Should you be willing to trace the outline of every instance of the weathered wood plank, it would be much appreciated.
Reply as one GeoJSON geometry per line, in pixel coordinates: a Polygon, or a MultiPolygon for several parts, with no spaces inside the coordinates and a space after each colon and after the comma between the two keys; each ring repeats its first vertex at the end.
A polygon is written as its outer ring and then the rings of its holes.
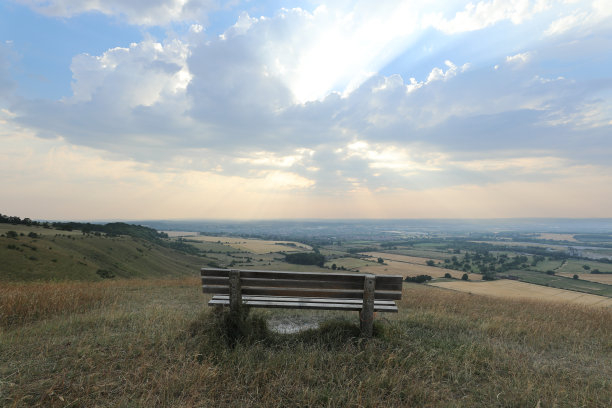
{"type": "MultiPolygon", "coordinates": [[[[300,309],[316,309],[333,310],[360,311],[363,305],[357,304],[333,303],[301,302],[273,301],[244,300],[242,304],[252,307],[277,308],[300,309]]],[[[397,312],[397,306],[381,305],[374,305],[374,311],[381,312],[397,312]]],[[[212,300],[207,303],[211,306],[220,305],[229,305],[229,300],[222,300],[212,300]]]]}
{"type": "MultiPolygon", "coordinates": [[[[352,273],[300,272],[278,271],[239,270],[241,278],[278,279],[289,279],[306,280],[344,282],[357,282],[362,284],[365,274],[352,273]]],[[[376,279],[380,284],[401,285],[403,279],[402,276],[392,275],[376,275],[376,279]]],[[[201,273],[202,277],[210,276],[211,277],[229,277],[229,269],[202,268],[201,273]]]]}
{"type": "MultiPolygon", "coordinates": [[[[284,288],[270,287],[250,287],[242,286],[241,294],[246,295],[290,296],[315,297],[342,298],[363,298],[363,290],[319,289],[284,288]]],[[[375,291],[374,295],[376,299],[393,300],[397,300],[401,299],[401,292],[391,291],[375,291]]],[[[203,286],[203,293],[222,294],[229,294],[229,288],[224,286],[203,286]]]]}
{"type": "MultiPolygon", "coordinates": [[[[335,281],[328,281],[323,279],[319,281],[313,280],[289,279],[250,278],[241,277],[241,283],[243,286],[256,287],[280,287],[303,288],[347,289],[359,289],[363,288],[363,280],[359,281],[351,281],[347,282],[335,281]]],[[[215,277],[203,277],[202,282],[206,285],[229,285],[229,278],[215,277]]],[[[401,284],[383,284],[376,285],[376,290],[383,290],[392,291],[394,290],[401,291],[401,284]]]]}
{"type": "MultiPolygon", "coordinates": [[[[331,300],[335,303],[340,303],[362,305],[363,301],[362,299],[336,299],[324,298],[302,297],[259,296],[244,295],[243,300],[280,301],[285,301],[324,303],[329,303],[331,300]]],[[[392,300],[375,300],[375,304],[380,305],[388,305],[392,306],[396,303],[392,300]]],[[[212,299],[219,300],[229,300],[229,295],[215,295],[212,299]]]]}

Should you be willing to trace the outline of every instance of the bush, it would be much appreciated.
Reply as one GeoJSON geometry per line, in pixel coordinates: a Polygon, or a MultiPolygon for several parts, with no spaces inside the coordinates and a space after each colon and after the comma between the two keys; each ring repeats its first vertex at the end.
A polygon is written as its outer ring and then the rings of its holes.
{"type": "Polygon", "coordinates": [[[452,279],[452,277],[450,273],[445,273],[444,278],[447,278],[452,279]]]}
{"type": "Polygon", "coordinates": [[[434,261],[430,259],[431,260],[427,260],[426,263],[429,266],[435,266],[435,262],[434,261]]]}
{"type": "Polygon", "coordinates": [[[574,280],[578,280],[579,278],[580,277],[576,274],[574,274],[573,277],[574,280]]]}
{"type": "Polygon", "coordinates": [[[428,275],[418,275],[414,277],[406,277],[405,280],[407,282],[419,283],[423,283],[432,279],[432,277],[428,275]]]}
{"type": "Polygon", "coordinates": [[[467,273],[465,273],[463,274],[461,279],[465,281],[468,281],[469,279],[469,277],[467,273]]]}
{"type": "Polygon", "coordinates": [[[103,269],[98,269],[96,272],[101,278],[106,279],[110,279],[115,277],[115,275],[111,272],[107,270],[103,269]]]}
{"type": "Polygon", "coordinates": [[[16,231],[10,230],[6,233],[7,238],[11,238],[16,239],[18,238],[18,233],[16,231]]]}
{"type": "Polygon", "coordinates": [[[555,272],[553,270],[549,270],[545,272],[547,273],[545,274],[551,275],[555,275],[555,272]]]}
{"type": "Polygon", "coordinates": [[[318,253],[294,253],[285,255],[285,261],[289,263],[295,264],[306,265],[316,265],[322,267],[325,261],[325,257],[318,253]]]}

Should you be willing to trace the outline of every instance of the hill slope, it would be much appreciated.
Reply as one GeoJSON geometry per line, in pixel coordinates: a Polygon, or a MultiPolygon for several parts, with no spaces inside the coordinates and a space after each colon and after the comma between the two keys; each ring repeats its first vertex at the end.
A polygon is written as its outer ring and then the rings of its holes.
{"type": "Polygon", "coordinates": [[[135,278],[195,275],[201,266],[207,263],[207,258],[182,252],[164,246],[162,241],[157,242],[129,236],[112,236],[104,234],[85,234],[80,231],[63,231],[34,226],[0,224],[0,281],[63,280],[87,280],[92,281],[115,277],[135,278]]]}

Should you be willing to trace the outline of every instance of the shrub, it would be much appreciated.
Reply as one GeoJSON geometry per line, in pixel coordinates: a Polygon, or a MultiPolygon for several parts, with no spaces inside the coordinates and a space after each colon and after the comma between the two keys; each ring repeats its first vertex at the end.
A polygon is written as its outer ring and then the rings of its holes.
{"type": "Polygon", "coordinates": [[[322,267],[325,261],[325,257],[318,253],[293,253],[285,255],[286,262],[294,264],[307,265],[316,265],[322,267]]]}
{"type": "Polygon", "coordinates": [[[553,270],[549,270],[545,272],[547,273],[545,274],[551,275],[555,275],[555,272],[553,270]]]}
{"type": "Polygon", "coordinates": [[[405,280],[407,282],[419,283],[423,283],[432,279],[432,277],[428,275],[418,275],[414,277],[406,277],[405,280]]]}
{"type": "Polygon", "coordinates": [[[452,279],[452,277],[450,273],[445,273],[444,277],[447,278],[452,279]]]}
{"type": "Polygon", "coordinates": [[[110,279],[115,277],[115,275],[110,271],[103,269],[99,269],[95,272],[102,278],[105,279],[110,279]]]}
{"type": "Polygon", "coordinates": [[[469,277],[467,273],[465,273],[463,274],[461,279],[465,281],[468,281],[469,279],[469,277]]]}
{"type": "Polygon", "coordinates": [[[431,260],[427,260],[426,263],[429,266],[434,266],[435,264],[435,262],[434,261],[430,259],[431,260]]]}
{"type": "Polygon", "coordinates": [[[574,280],[578,280],[579,278],[580,277],[576,274],[574,274],[573,277],[574,280]]]}
{"type": "Polygon", "coordinates": [[[7,238],[11,238],[16,239],[18,238],[18,233],[16,231],[10,230],[6,233],[7,238]]]}

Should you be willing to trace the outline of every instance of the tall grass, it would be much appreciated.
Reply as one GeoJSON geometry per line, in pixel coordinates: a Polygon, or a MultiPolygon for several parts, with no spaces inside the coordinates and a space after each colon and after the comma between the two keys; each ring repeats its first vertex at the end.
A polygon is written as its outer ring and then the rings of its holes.
{"type": "Polygon", "coordinates": [[[185,278],[181,279],[167,279],[145,280],[140,279],[98,282],[45,282],[23,283],[0,283],[0,327],[11,327],[62,314],[82,313],[95,308],[111,304],[117,299],[117,289],[126,287],[141,288],[149,286],[190,285],[196,282],[196,278],[185,278]]]}
{"type": "Polygon", "coordinates": [[[440,407],[612,407],[612,310],[558,304],[500,300],[417,285],[406,285],[398,314],[378,314],[373,339],[359,339],[358,316],[354,313],[319,312],[326,321],[320,327],[293,334],[278,334],[263,325],[270,317],[313,318],[312,311],[254,310],[242,316],[238,326],[205,305],[207,298],[201,294],[197,279],[158,281],[126,281],[109,284],[113,307],[94,307],[82,313],[66,315],[9,328],[0,334],[0,406],[146,406],[179,407],[207,406],[284,407],[288,406],[331,407],[396,407],[417,406],[440,407]]]}

